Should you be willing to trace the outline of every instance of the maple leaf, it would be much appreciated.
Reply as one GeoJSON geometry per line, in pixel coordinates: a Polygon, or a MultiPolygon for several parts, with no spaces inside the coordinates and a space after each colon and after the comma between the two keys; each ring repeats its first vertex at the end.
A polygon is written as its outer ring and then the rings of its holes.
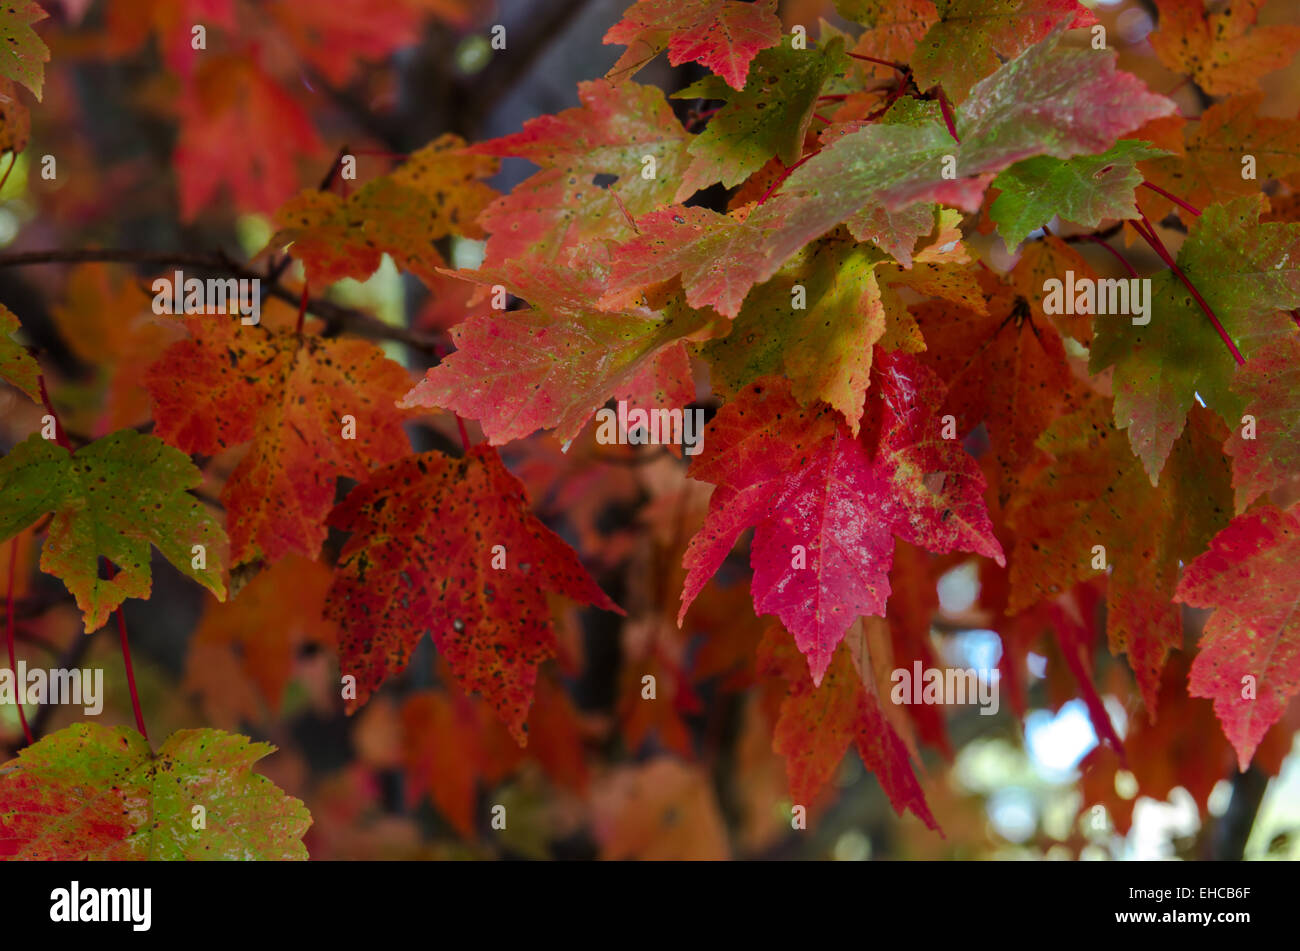
{"type": "Polygon", "coordinates": [[[336,639],[335,626],[323,617],[324,597],[333,577],[328,567],[298,556],[289,556],[259,573],[226,603],[209,605],[191,640],[184,687],[188,688],[212,686],[203,679],[204,669],[219,651],[232,655],[242,674],[254,682],[263,701],[272,713],[278,713],[299,652],[308,645],[333,646],[336,639]]]}
{"type": "Polygon", "coordinates": [[[680,202],[715,182],[734,188],[775,156],[788,167],[800,159],[817,97],[825,81],[846,66],[842,42],[837,39],[813,51],[793,49],[790,40],[757,55],[743,90],[734,94],[719,77],[707,77],[674,94],[673,99],[722,99],[728,101],[688,146],[692,160],[673,199],[680,202]]]}
{"type": "Polygon", "coordinates": [[[181,730],[169,737],[156,753],[135,730],[76,723],[19,751],[17,758],[0,767],[0,857],[30,860],[306,860],[308,853],[301,840],[312,818],[300,800],[287,796],[269,780],[252,772],[252,766],[276,747],[213,729],[181,730]],[[196,830],[192,808],[202,805],[206,825],[196,830]]]}
{"type": "Polygon", "coordinates": [[[586,794],[590,776],[584,753],[583,725],[580,712],[569,695],[553,676],[541,676],[536,683],[536,699],[530,718],[528,754],[536,760],[550,779],[561,788],[581,794],[586,794]]]}
{"type": "MultiPolygon", "coordinates": [[[[407,769],[406,795],[411,806],[426,795],[466,841],[476,839],[475,821],[480,785],[490,791],[517,769],[526,756],[536,760],[551,780],[564,789],[580,793],[587,791],[588,775],[577,712],[565,691],[549,677],[540,676],[536,685],[536,699],[530,716],[528,749],[521,749],[485,701],[454,689],[423,691],[408,696],[401,706],[400,723],[390,730],[400,736],[399,763],[407,769]]],[[[367,714],[385,709],[376,701],[366,706],[367,714]]]]}
{"type": "MultiPolygon", "coordinates": [[[[911,61],[922,38],[939,20],[939,13],[933,0],[835,0],[836,9],[842,17],[868,27],[859,39],[854,52],[900,63],[907,63],[911,61]]],[[[894,75],[891,67],[859,60],[855,64],[870,79],[894,75]]]]}
{"type": "Polygon", "coordinates": [[[327,602],[327,615],[340,624],[340,661],[343,672],[356,677],[356,699],[348,702],[351,711],[363,704],[387,677],[405,668],[412,650],[427,630],[464,689],[481,693],[522,746],[525,740],[525,723],[539,664],[557,653],[545,591],[621,613],[584,570],[572,549],[530,513],[522,486],[491,449],[480,444],[456,461],[434,452],[405,457],[377,471],[345,498],[329,517],[330,526],[354,533],[343,549],[327,602]]]}
{"type": "Polygon", "coordinates": [[[1032,318],[1041,326],[1047,324],[1055,326],[1063,337],[1068,337],[1085,345],[1091,344],[1093,332],[1091,319],[1079,320],[1067,315],[1044,313],[1043,302],[1048,293],[1045,289],[1047,279],[1058,279],[1068,271],[1073,271],[1077,279],[1097,280],[1098,276],[1090,264],[1072,245],[1052,234],[1041,239],[1024,244],[1019,258],[1009,275],[1010,281],[1029,305],[1032,318]]]}
{"type": "Polygon", "coordinates": [[[222,184],[227,186],[239,210],[271,213],[297,189],[299,180],[295,164],[296,157],[313,157],[321,151],[321,143],[306,113],[263,69],[247,57],[216,53],[203,58],[182,98],[180,128],[173,160],[178,174],[181,219],[189,221],[217,197],[222,184]],[[276,142],[276,149],[238,147],[249,142],[276,142]]]}
{"type": "MultiPolygon", "coordinates": [[[[1093,374],[1114,366],[1115,423],[1128,431],[1133,450],[1141,459],[1155,485],[1165,460],[1198,394],[1233,427],[1239,423],[1242,398],[1230,390],[1236,364],[1209,320],[1171,270],[1151,278],[1149,325],[1133,326],[1121,319],[1097,320],[1089,364],[1093,374]]],[[[1264,197],[1256,195],[1209,207],[1194,222],[1176,263],[1209,304],[1248,362],[1296,331],[1292,322],[1278,310],[1300,306],[1300,224],[1259,223],[1264,197]]]]}
{"type": "Polygon", "coordinates": [[[984,314],[947,302],[929,301],[912,308],[928,347],[919,359],[946,381],[949,389],[939,412],[950,411],[955,417],[958,435],[965,436],[982,422],[987,427],[1000,472],[998,483],[999,502],[1005,503],[1018,484],[1020,472],[1036,456],[1035,441],[1059,413],[1075,404],[1084,390],[1070,370],[1061,341],[1054,328],[1042,319],[1035,320],[1026,300],[986,269],[976,274],[986,302],[984,314]]]}
{"type": "Polygon", "coordinates": [[[423,691],[407,697],[401,708],[401,729],[404,764],[407,770],[407,799],[412,805],[427,794],[441,813],[464,839],[475,838],[475,815],[479,781],[490,787],[501,781],[518,761],[519,747],[512,742],[493,743],[489,736],[495,731],[506,732],[496,719],[483,720],[471,697],[459,692],[423,691]]]}
{"type": "MultiPolygon", "coordinates": [[[[106,34],[103,39],[104,52],[113,57],[124,57],[136,52],[147,43],[152,33],[166,66],[187,80],[192,76],[199,51],[194,48],[192,26],[201,24],[211,32],[216,26],[231,32],[237,28],[234,0],[117,0],[104,6],[103,16],[106,34]]],[[[275,6],[286,5],[284,0],[275,6]]]]}
{"type": "Polygon", "coordinates": [[[7,308],[0,303],[0,378],[14,385],[36,403],[42,403],[39,381],[41,372],[38,362],[27,352],[25,347],[13,340],[12,335],[20,329],[19,319],[7,308]]]}
{"type": "Polygon", "coordinates": [[[913,265],[913,253],[917,241],[931,232],[939,206],[931,202],[917,202],[894,212],[879,202],[870,204],[847,219],[845,223],[853,237],[860,241],[871,242],[893,257],[906,269],[913,265]]]}
{"type": "Polygon", "coordinates": [[[1241,512],[1264,492],[1288,483],[1300,468],[1300,339],[1293,331],[1263,348],[1235,373],[1231,386],[1233,393],[1241,399],[1245,413],[1239,422],[1231,426],[1232,432],[1224,448],[1233,458],[1233,485],[1236,491],[1236,511],[1241,512]]]}
{"type": "MultiPolygon", "coordinates": [[[[887,620],[889,635],[889,651],[871,651],[874,667],[878,653],[886,655],[891,668],[912,669],[913,662],[920,661],[923,669],[939,666],[931,642],[931,623],[939,607],[937,581],[942,569],[937,568],[931,554],[897,539],[890,577],[891,595],[887,620]]],[[[943,710],[940,705],[912,704],[906,707],[907,717],[916,726],[920,739],[940,751],[950,761],[954,753],[947,734],[943,710]]]]}
{"type": "Polygon", "coordinates": [[[730,397],[763,376],[783,373],[789,378],[792,394],[804,405],[821,399],[841,412],[856,436],[868,383],[874,345],[886,331],[886,319],[875,267],[882,259],[870,247],[832,238],[810,246],[807,252],[792,259],[779,275],[751,292],[727,337],[706,342],[701,349],[711,366],[715,390],[730,397]],[[805,295],[802,307],[795,304],[800,288],[805,295]]]}
{"type": "Polygon", "coordinates": [[[1148,37],[1152,48],[1162,63],[1173,71],[1187,73],[1209,95],[1219,96],[1254,91],[1260,76],[1286,66],[1300,46],[1300,26],[1284,25],[1257,26],[1256,21],[1264,0],[1236,0],[1230,5],[1213,12],[1206,8],[1204,0],[1156,0],[1159,27],[1148,37]]]}
{"type": "Polygon", "coordinates": [[[182,334],[173,319],[153,314],[149,298],[138,282],[96,261],[78,266],[66,280],[64,299],[50,310],[63,340],[77,357],[100,370],[103,387],[93,427],[95,435],[138,425],[149,418],[149,395],[139,386],[139,367],[151,364],[182,334]],[[115,316],[111,324],[103,319],[106,313],[115,316]]]}
{"type": "Polygon", "coordinates": [[[24,85],[41,101],[44,78],[44,63],[50,60],[49,48],[31,26],[49,16],[35,0],[11,0],[0,7],[0,76],[24,85]]]}
{"type": "Polygon", "coordinates": [[[245,443],[252,444],[220,492],[231,534],[232,564],[239,565],[262,558],[272,562],[294,551],[314,559],[327,533],[323,521],[334,502],[336,476],[364,479],[372,467],[402,457],[410,448],[395,401],[410,385],[406,371],[368,341],[274,332],[226,319],[199,318],[189,323],[191,338],[172,345],[143,377],[153,403],[157,435],[186,452],[209,455],[245,443]],[[349,422],[351,416],[354,438],[345,437],[349,422]]]}
{"type": "Polygon", "coordinates": [[[1106,218],[1127,219],[1140,217],[1134,198],[1134,191],[1144,180],[1135,163],[1166,153],[1137,140],[1122,140],[1104,153],[1064,160],[1042,155],[1017,163],[1000,174],[992,184],[1001,192],[990,206],[989,213],[1008,248],[1015,249],[1031,231],[1038,229],[1058,215],[1065,220],[1094,229],[1106,218]]]}
{"type": "Polygon", "coordinates": [[[1100,742],[1108,744],[1117,753],[1122,764],[1127,765],[1127,759],[1122,741],[1117,732],[1092,677],[1093,657],[1096,628],[1084,618],[1096,617],[1095,607],[1100,597],[1094,588],[1083,585],[1078,587],[1074,598],[1067,597],[1046,603],[1041,614],[1050,623],[1062,656],[1085,705],[1094,732],[1100,742]]]}
{"type": "Polygon", "coordinates": [[[692,466],[691,477],[716,485],[703,529],[691,540],[684,562],[688,570],[678,622],[747,526],[757,527],[751,549],[753,600],[757,614],[776,613],[807,657],[814,684],[820,682],[846,629],[858,615],[884,615],[895,535],[933,551],[969,550],[1003,562],[980,495],[985,483],[975,463],[957,444],[942,439],[932,413],[942,394],[940,381],[908,354],[877,351],[863,439],[856,439],[831,407],[801,408],[782,378],[769,378],[752,385],[720,411],[705,431],[705,450],[692,466]],[[875,513],[871,521],[861,518],[863,510],[875,513]]]}
{"type": "Polygon", "coordinates": [[[624,12],[623,18],[606,32],[602,42],[629,47],[607,74],[611,77],[629,77],[666,48],[672,66],[688,62],[698,62],[721,77],[733,88],[739,90],[744,87],[751,61],[760,50],[777,45],[781,40],[781,23],[775,14],[776,0],[758,0],[752,3],[735,0],[638,0],[624,12]]]}
{"type": "Polygon", "coordinates": [[[1215,609],[1205,627],[1187,682],[1190,696],[1213,699],[1216,714],[1237,755],[1239,768],[1244,773],[1266,731],[1282,717],[1287,705],[1300,688],[1300,578],[1294,569],[1300,557],[1300,506],[1283,511],[1273,506],[1265,506],[1236,518],[1212,539],[1207,550],[1187,564],[1174,599],[1194,607],[1215,609]]]}
{"type": "Polygon", "coordinates": [[[1154,117],[1174,112],[1173,101],[1150,93],[1137,78],[1115,71],[1113,55],[1081,50],[1058,50],[1059,30],[977,84],[956,114],[957,144],[942,124],[934,121],[869,125],[840,135],[791,174],[778,193],[765,202],[723,215],[698,207],[672,206],[637,219],[639,235],[617,248],[603,306],[615,306],[638,290],[680,274],[691,307],[712,306],[725,316],[735,317],[749,288],[772,277],[794,253],[841,222],[876,204],[895,211],[921,201],[937,201],[975,211],[995,172],[1040,153],[1063,159],[1108,149],[1117,136],[1154,117]],[[945,160],[954,160],[958,179],[944,178],[945,160]]]}
{"type": "MultiPolygon", "coordinates": [[[[699,350],[710,363],[715,391],[729,397],[763,376],[784,374],[791,382],[793,394],[805,405],[820,398],[841,411],[856,436],[863,408],[875,342],[889,349],[924,350],[914,321],[893,285],[963,304],[983,313],[981,291],[968,271],[955,265],[968,259],[965,254],[943,249],[960,238],[960,232],[948,230],[960,215],[945,210],[927,247],[907,256],[916,265],[904,270],[867,245],[854,245],[841,229],[810,245],[790,259],[774,277],[752,292],[724,338],[703,342],[699,350]]],[[[930,218],[924,234],[936,227],[932,209],[922,209],[930,218]]]]}
{"type": "Polygon", "coordinates": [[[1159,690],[1159,708],[1164,714],[1154,721],[1142,716],[1131,717],[1125,739],[1126,756],[1109,745],[1098,745],[1080,761],[1082,802],[1085,809],[1104,804],[1117,832],[1129,833],[1136,797],[1122,798],[1116,791],[1116,774],[1126,768],[1137,782],[1138,794],[1164,802],[1177,786],[1186,789],[1204,816],[1212,789],[1230,773],[1233,752],[1219,730],[1210,703],[1189,696],[1185,686],[1190,658],[1181,652],[1173,652],[1162,675],[1159,690]]]}
{"type": "MultiPolygon", "coordinates": [[[[939,830],[910,764],[907,749],[883,713],[869,661],[860,659],[866,647],[857,644],[858,654],[854,656],[849,643],[839,645],[819,685],[808,679],[793,638],[777,624],[769,627],[759,648],[759,671],[781,678],[788,684],[774,732],[773,749],[786,759],[790,792],[796,804],[812,804],[838,768],[851,742],[856,748],[866,768],[875,774],[898,816],[909,809],[931,829],[939,830]]],[[[858,632],[856,639],[865,642],[865,636],[858,632]]]]}
{"type": "Polygon", "coordinates": [[[55,513],[41,556],[41,570],[63,579],[83,613],[86,633],[97,630],[126,598],[148,598],[151,590],[150,545],[154,545],[173,566],[224,599],[226,590],[222,578],[228,540],[211,514],[187,491],[201,484],[201,473],[184,455],[155,437],[124,429],[71,452],[35,433],[0,460],[0,491],[7,503],[0,513],[0,542],[10,538],[48,512],[55,513]],[[99,558],[106,558],[119,570],[109,581],[99,578],[99,558]],[[196,546],[201,546],[203,561],[198,560],[196,546]]]}
{"type": "Polygon", "coordinates": [[[397,49],[414,44],[419,39],[421,22],[415,10],[403,0],[334,0],[326,5],[309,0],[283,0],[269,8],[270,17],[284,32],[305,62],[310,64],[333,85],[344,87],[366,60],[377,61],[385,59],[397,49]]]}
{"type": "MultiPolygon", "coordinates": [[[[980,565],[980,604],[992,612],[994,618],[989,627],[997,631],[1004,649],[997,665],[1001,674],[1001,689],[1008,694],[1010,707],[1022,718],[1027,711],[1026,673],[1031,650],[1041,656],[1048,654],[1049,708],[1056,710],[1078,694],[1083,701],[1096,736],[1117,751],[1121,762],[1124,758],[1124,746],[1112,722],[1092,677],[1094,646],[1101,627],[1095,622],[1101,612],[1097,610],[1103,594],[1097,581],[1080,583],[1068,592],[1050,600],[1045,600],[1013,616],[1007,614],[1009,589],[1007,572],[998,570],[990,562],[980,565]],[[1065,691],[1051,689],[1053,677],[1064,666],[1072,678],[1065,691]],[[1042,640],[1050,631],[1056,652],[1043,648],[1042,640]],[[1055,663],[1057,654],[1064,664],[1055,663]]],[[[1008,545],[1015,536],[1003,522],[997,525],[999,536],[1008,545]]]]}
{"type": "MultiPolygon", "coordinates": [[[[1263,93],[1231,97],[1208,107],[1194,123],[1183,123],[1181,142],[1171,134],[1157,145],[1175,150],[1175,155],[1144,161],[1141,166],[1146,179],[1201,209],[1212,203],[1225,203],[1236,197],[1259,194],[1261,181],[1286,177],[1300,171],[1300,120],[1259,116],[1263,93]],[[1246,155],[1254,166],[1255,178],[1244,177],[1246,155]]],[[[1160,221],[1170,209],[1189,215],[1187,211],[1158,195],[1142,196],[1151,221],[1160,221]]],[[[1146,138],[1146,128],[1136,134],[1146,138]]]]}
{"type": "Polygon", "coordinates": [[[15,85],[11,80],[0,77],[0,152],[10,151],[16,154],[22,152],[26,147],[30,137],[30,114],[27,108],[18,98],[15,85]]]}
{"type": "Polygon", "coordinates": [[[1161,673],[1167,653],[1183,643],[1181,614],[1171,603],[1180,565],[1202,551],[1211,536],[1226,523],[1230,513],[1229,471],[1221,450],[1223,428],[1208,411],[1196,409],[1186,430],[1173,447],[1160,487],[1153,487],[1117,429],[1112,427],[1105,401],[1094,396],[1077,411],[1058,418],[1040,438],[1038,445],[1055,458],[1008,506],[1007,521],[1016,534],[1010,569],[1009,614],[1016,614],[1042,600],[1054,598],[1101,571],[1099,556],[1108,570],[1107,627],[1111,652],[1127,654],[1143,693],[1149,716],[1154,717],[1161,673]]]}
{"type": "Polygon", "coordinates": [[[485,254],[485,267],[495,267],[525,256],[565,265],[581,266],[600,252],[600,238],[625,240],[634,234],[627,218],[641,216],[670,201],[692,159],[687,149],[691,138],[678,121],[658,87],[597,81],[578,84],[580,107],[526,121],[521,132],[469,146],[467,151],[476,155],[525,158],[542,169],[491,204],[478,220],[490,234],[485,254]],[[597,184],[598,175],[617,179],[606,187],[597,184]]]}
{"type": "Polygon", "coordinates": [[[630,622],[624,632],[623,655],[625,659],[619,690],[618,713],[624,741],[630,751],[639,751],[653,733],[661,746],[687,759],[694,758],[694,746],[684,716],[702,713],[702,705],[683,668],[685,662],[682,636],[667,617],[657,614],[630,622]],[[644,676],[652,676],[657,689],[652,702],[646,703],[644,676]]]}
{"type": "Polygon", "coordinates": [[[633,859],[651,861],[716,861],[730,858],[727,828],[705,769],[664,757],[610,771],[592,791],[593,830],[600,845],[600,858],[610,861],[633,859]]]}
{"type": "Polygon", "coordinates": [[[935,0],[939,19],[923,36],[911,61],[917,84],[923,89],[940,83],[950,98],[959,102],[978,79],[993,71],[1002,59],[1010,58],[1043,39],[1058,25],[1070,28],[1090,27],[1097,22],[1095,15],[1077,0],[935,0]]]}
{"type": "MultiPolygon", "coordinates": [[[[1181,652],[1172,654],[1160,684],[1160,708],[1164,714],[1154,723],[1142,717],[1131,718],[1125,741],[1127,756],[1121,759],[1113,748],[1098,746],[1081,761],[1083,805],[1104,804],[1120,834],[1129,834],[1135,804],[1144,796],[1159,802],[1169,801],[1175,788],[1182,787],[1197,805],[1202,821],[1209,817],[1209,799],[1216,785],[1232,776],[1235,754],[1216,721],[1213,704],[1188,693],[1188,675],[1193,659],[1181,652]],[[1116,793],[1116,772],[1126,769],[1136,781],[1136,794],[1124,799],[1116,793]]],[[[1295,722],[1293,717],[1291,723],[1281,722],[1269,732],[1254,756],[1254,764],[1264,776],[1277,775],[1292,746],[1295,722]]]]}
{"type": "Polygon", "coordinates": [[[484,237],[475,220],[497,193],[480,180],[495,175],[500,164],[493,159],[466,152],[461,138],[448,133],[413,153],[401,167],[390,174],[370,182],[346,199],[317,189],[301,192],[275,212],[277,231],[268,241],[267,248],[291,248],[291,253],[303,262],[309,283],[324,286],[344,278],[367,279],[378,269],[386,252],[400,265],[431,285],[437,283],[437,270],[444,263],[434,243],[452,232],[470,238],[484,237]]]}
{"type": "Polygon", "coordinates": [[[505,265],[500,271],[456,272],[461,276],[489,286],[499,284],[531,302],[530,309],[474,315],[450,331],[458,349],[426,373],[426,378],[407,393],[402,407],[440,407],[479,421],[491,444],[499,445],[551,427],[566,446],[609,398],[643,394],[665,373],[668,393],[683,395],[673,380],[691,376],[680,342],[712,335],[714,321],[670,298],[658,311],[642,305],[615,312],[598,311],[591,305],[600,285],[578,273],[516,262],[505,265]]]}

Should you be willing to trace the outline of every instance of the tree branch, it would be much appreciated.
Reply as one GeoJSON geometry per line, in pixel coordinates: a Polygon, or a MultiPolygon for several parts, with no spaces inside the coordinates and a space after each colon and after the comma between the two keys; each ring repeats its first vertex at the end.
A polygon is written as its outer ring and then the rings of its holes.
{"type": "MultiPolygon", "coordinates": [[[[53,263],[99,262],[128,263],[146,266],[191,268],[202,271],[223,273],[250,280],[267,281],[266,276],[234,260],[223,252],[209,253],[163,252],[129,249],[58,249],[0,254],[0,268],[53,263]]],[[[367,313],[318,298],[309,300],[308,310],[325,321],[329,329],[345,331],[370,340],[391,340],[400,342],[422,352],[434,354],[437,342],[436,338],[399,326],[390,325],[367,313]]],[[[271,296],[295,306],[300,304],[300,296],[276,281],[271,281],[265,291],[271,296]]]]}

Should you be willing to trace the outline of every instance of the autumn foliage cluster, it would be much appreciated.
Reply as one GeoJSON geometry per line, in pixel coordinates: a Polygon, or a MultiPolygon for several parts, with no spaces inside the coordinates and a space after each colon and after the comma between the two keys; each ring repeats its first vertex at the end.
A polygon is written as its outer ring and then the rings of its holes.
{"type": "MultiPolygon", "coordinates": [[[[1128,831],[1136,794],[1160,800],[1182,785],[1205,818],[1212,789],[1249,769],[1275,776],[1300,720],[1300,121],[1265,95],[1300,47],[1300,31],[1250,1],[1096,5],[1050,0],[638,0],[603,28],[612,68],[578,83],[572,105],[493,139],[434,129],[416,148],[395,149],[381,116],[407,93],[393,79],[410,50],[441,41],[460,52],[441,68],[492,74],[526,53],[484,5],[463,0],[15,0],[0,4],[1,288],[0,583],[7,583],[7,667],[106,670],[105,713],[0,694],[0,857],[44,858],[595,856],[686,859],[797,853],[821,823],[861,821],[888,855],[981,856],[997,848],[977,805],[947,782],[949,764],[980,731],[1018,736],[1027,712],[1081,700],[1098,743],[1079,766],[1075,811],[1128,831]],[[895,672],[954,666],[948,646],[964,630],[995,631],[1001,710],[991,718],[958,704],[897,702],[895,672]],[[597,411],[705,411],[700,451],[595,438],[597,411]],[[157,280],[258,280],[259,314],[171,313],[157,280]],[[94,86],[107,87],[150,147],[103,160],[94,86]],[[940,592],[954,578],[971,592],[959,606],[940,592]],[[851,801],[893,807],[856,821],[851,801]]],[[[1082,822],[1057,842],[1073,855],[1090,844],[1082,822]]]]}

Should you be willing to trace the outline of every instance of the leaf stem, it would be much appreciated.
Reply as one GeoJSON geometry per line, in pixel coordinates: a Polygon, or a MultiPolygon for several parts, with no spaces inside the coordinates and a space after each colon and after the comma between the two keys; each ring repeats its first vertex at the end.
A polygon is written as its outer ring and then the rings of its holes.
{"type": "Polygon", "coordinates": [[[701,124],[721,110],[723,106],[718,106],[692,114],[687,120],[686,125],[688,130],[693,131],[701,124]]]}
{"type": "Polygon", "coordinates": [[[43,373],[38,375],[38,384],[44,407],[53,420],[55,427],[55,436],[57,444],[72,454],[73,450],[56,411],[51,402],[46,385],[43,373]]]}
{"type": "Polygon", "coordinates": [[[2,177],[0,175],[0,191],[2,191],[16,163],[17,157],[17,152],[11,152],[11,160],[2,177]]]}
{"type": "MultiPolygon", "coordinates": [[[[335,177],[340,171],[343,159],[349,152],[349,148],[347,144],[342,144],[339,149],[325,176],[322,180],[318,188],[319,191],[328,191],[332,185],[335,177]]],[[[359,154],[370,154],[363,152],[359,154]]]]}
{"type": "MultiPolygon", "coordinates": [[[[16,568],[19,552],[19,539],[16,535],[11,541],[8,574],[7,613],[7,640],[9,667],[13,672],[16,688],[18,679],[15,648],[14,596],[16,568]]],[[[35,741],[27,720],[23,703],[18,701],[17,706],[19,717],[27,744],[32,745],[35,741]]]]}
{"type": "Polygon", "coordinates": [[[960,144],[960,139],[957,133],[955,125],[955,117],[950,103],[941,85],[935,85],[935,89],[943,117],[948,130],[954,141],[960,144]]]}
{"type": "Polygon", "coordinates": [[[1132,278],[1138,279],[1139,275],[1130,262],[1116,249],[1107,243],[1104,239],[1097,235],[1088,235],[1087,240],[1098,245],[1106,250],[1124,266],[1132,278]]]}
{"type": "Polygon", "coordinates": [[[1202,212],[1184,200],[1149,181],[1144,180],[1141,184],[1171,201],[1198,217],[1202,212]]]}
{"type": "Polygon", "coordinates": [[[911,73],[910,67],[906,64],[894,61],[879,58],[864,54],[849,52],[847,55],[852,58],[891,68],[905,74],[911,73]]]}
{"type": "MultiPolygon", "coordinates": [[[[134,673],[126,624],[122,607],[120,606],[115,610],[122,654],[132,706],[138,732],[148,741],[148,736],[144,721],[134,673]]],[[[107,577],[110,581],[117,572],[116,568],[110,560],[107,564],[107,577]]]]}
{"type": "MultiPolygon", "coordinates": [[[[466,453],[471,449],[471,442],[466,427],[462,418],[458,413],[453,413],[458,429],[463,448],[466,453]]],[[[445,348],[440,345],[435,349],[435,355],[440,364],[446,357],[447,353],[445,348]]]]}
{"type": "Polygon", "coordinates": [[[1146,230],[1134,221],[1129,222],[1170,268],[1187,289],[1207,316],[1239,365],[1244,365],[1245,360],[1210,306],[1174,260],[1146,217],[1143,214],[1141,219],[1146,230]]]}
{"type": "Polygon", "coordinates": [[[817,152],[811,152],[792,165],[783,168],[783,170],[773,183],[760,199],[758,205],[760,206],[766,202],[777,188],[798,168],[814,156],[817,152]]]}

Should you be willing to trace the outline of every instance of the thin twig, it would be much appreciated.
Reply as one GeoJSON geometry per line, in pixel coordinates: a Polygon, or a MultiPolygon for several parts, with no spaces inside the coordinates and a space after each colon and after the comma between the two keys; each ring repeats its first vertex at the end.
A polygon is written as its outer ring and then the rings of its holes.
{"type": "MultiPolygon", "coordinates": [[[[0,254],[0,268],[42,264],[94,262],[128,263],[144,266],[193,268],[198,270],[230,274],[240,278],[263,281],[264,275],[234,260],[222,252],[207,254],[126,249],[93,249],[56,249],[0,254]]],[[[309,300],[308,310],[323,319],[329,327],[341,329],[367,339],[398,341],[424,353],[433,353],[437,339],[401,326],[390,325],[367,313],[321,299],[309,300]]],[[[295,306],[299,305],[299,295],[278,283],[271,283],[267,290],[269,295],[295,306]]]]}
{"type": "Polygon", "coordinates": [[[911,71],[908,65],[900,62],[887,60],[863,54],[850,52],[847,55],[852,58],[891,68],[908,75],[911,71]]]}

